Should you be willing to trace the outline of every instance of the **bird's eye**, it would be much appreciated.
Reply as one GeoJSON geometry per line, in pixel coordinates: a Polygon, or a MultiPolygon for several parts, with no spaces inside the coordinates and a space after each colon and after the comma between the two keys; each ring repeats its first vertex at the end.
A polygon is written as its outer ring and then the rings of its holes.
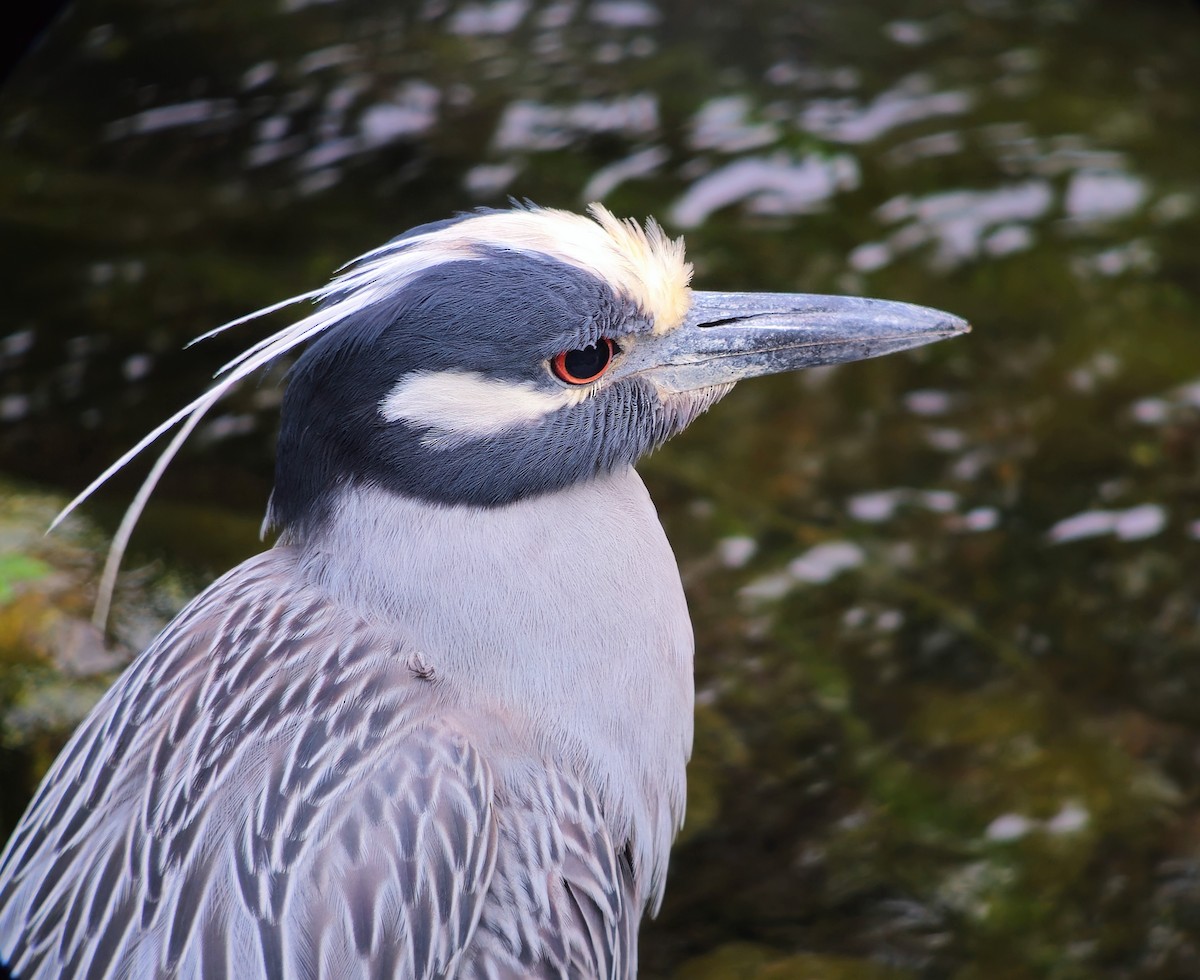
{"type": "Polygon", "coordinates": [[[569,384],[582,385],[595,381],[605,373],[618,349],[611,338],[602,338],[595,344],[583,348],[561,352],[551,359],[551,368],[556,377],[569,384]]]}

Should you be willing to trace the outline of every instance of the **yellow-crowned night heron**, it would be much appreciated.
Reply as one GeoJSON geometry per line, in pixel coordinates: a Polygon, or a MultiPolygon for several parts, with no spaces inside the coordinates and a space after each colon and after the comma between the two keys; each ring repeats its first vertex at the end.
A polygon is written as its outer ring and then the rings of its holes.
{"type": "Polygon", "coordinates": [[[632,977],[636,971],[638,922],[662,897],[670,845],[682,821],[692,729],[692,632],[674,558],[634,464],[748,377],[886,354],[964,332],[964,322],[932,309],[848,297],[691,292],[681,243],[592,207],[591,218],[533,207],[478,212],[418,228],[365,255],[327,287],[297,299],[319,299],[318,310],[233,361],[216,387],[171,420],[189,428],[228,386],[278,355],[309,341],[288,380],[268,522],[280,531],[277,545],[226,574],[179,614],[96,706],[56,761],[0,859],[0,955],[18,977],[422,977],[632,977]]]}

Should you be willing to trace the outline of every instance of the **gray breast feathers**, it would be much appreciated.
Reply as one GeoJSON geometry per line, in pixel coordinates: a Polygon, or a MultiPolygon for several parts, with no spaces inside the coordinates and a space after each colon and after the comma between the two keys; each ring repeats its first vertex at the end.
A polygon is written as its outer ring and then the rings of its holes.
{"type": "Polygon", "coordinates": [[[520,975],[630,975],[634,937],[645,899],[633,881],[623,842],[610,840],[597,803],[573,777],[548,767],[514,794],[496,781],[490,761],[436,696],[435,684],[410,667],[406,646],[298,585],[288,549],[276,549],[243,564],[198,598],[117,682],[62,753],[0,860],[0,957],[21,977],[418,977],[520,975]]]}

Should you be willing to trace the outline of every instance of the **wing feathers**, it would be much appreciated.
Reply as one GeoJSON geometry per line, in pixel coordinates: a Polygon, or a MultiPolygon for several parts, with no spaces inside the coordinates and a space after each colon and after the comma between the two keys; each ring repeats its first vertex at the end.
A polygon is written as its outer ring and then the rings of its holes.
{"type": "Polygon", "coordinates": [[[215,978],[519,977],[630,977],[636,973],[636,928],[647,898],[633,878],[625,841],[613,841],[596,796],[576,777],[553,767],[508,769],[503,786],[464,729],[430,695],[432,682],[412,674],[404,645],[337,610],[287,576],[287,549],[275,549],[232,572],[193,603],[113,687],[58,760],[0,860],[0,955],[26,980],[68,976],[215,978]]]}
{"type": "Polygon", "coordinates": [[[402,648],[281,577],[279,549],[237,569],[194,602],[116,684],[65,750],[0,860],[0,956],[28,979],[66,975],[288,976],[305,977],[442,976],[469,941],[488,889],[496,852],[491,774],[476,750],[452,724],[426,717],[402,648]]]}
{"type": "Polygon", "coordinates": [[[576,777],[552,770],[521,781],[497,802],[501,839],[492,889],[494,900],[486,905],[471,949],[460,973],[463,978],[506,977],[582,977],[623,978],[636,976],[636,934],[646,897],[634,880],[629,862],[619,857],[596,801],[576,777]]]}

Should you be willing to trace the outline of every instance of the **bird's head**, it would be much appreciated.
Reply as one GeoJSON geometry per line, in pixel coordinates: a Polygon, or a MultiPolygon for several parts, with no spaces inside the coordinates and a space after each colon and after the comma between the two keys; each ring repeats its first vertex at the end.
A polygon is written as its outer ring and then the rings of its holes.
{"type": "Polygon", "coordinates": [[[682,240],[670,240],[653,221],[643,228],[593,205],[588,216],[530,207],[479,212],[415,229],[361,258],[319,294],[323,308],[307,320],[315,338],[291,372],[284,403],[270,521],[289,533],[302,535],[320,524],[345,487],[369,485],[430,502],[492,507],[551,492],[631,464],[678,432],[743,378],[874,356],[930,342],[964,331],[967,324],[947,314],[911,305],[845,297],[692,291],[682,240]]]}
{"type": "Polygon", "coordinates": [[[642,227],[593,204],[589,217],[530,206],[480,211],[414,229],[354,261],[329,284],[229,322],[205,337],[304,300],[317,300],[315,312],[254,344],[219,370],[215,385],[148,433],[62,510],[55,525],[153,441],[179,427],[134,499],[110,549],[95,618],[102,624],[119,560],[136,519],[166,466],[209,409],[242,379],[303,344],[309,344],[292,371],[285,399],[269,522],[294,539],[319,528],[346,489],[364,485],[444,505],[495,507],[557,490],[631,464],[678,432],[743,378],[877,356],[943,339],[970,329],[964,321],[940,311],[900,303],[824,295],[701,292],[691,289],[681,240],[670,240],[652,220],[642,227]]]}

